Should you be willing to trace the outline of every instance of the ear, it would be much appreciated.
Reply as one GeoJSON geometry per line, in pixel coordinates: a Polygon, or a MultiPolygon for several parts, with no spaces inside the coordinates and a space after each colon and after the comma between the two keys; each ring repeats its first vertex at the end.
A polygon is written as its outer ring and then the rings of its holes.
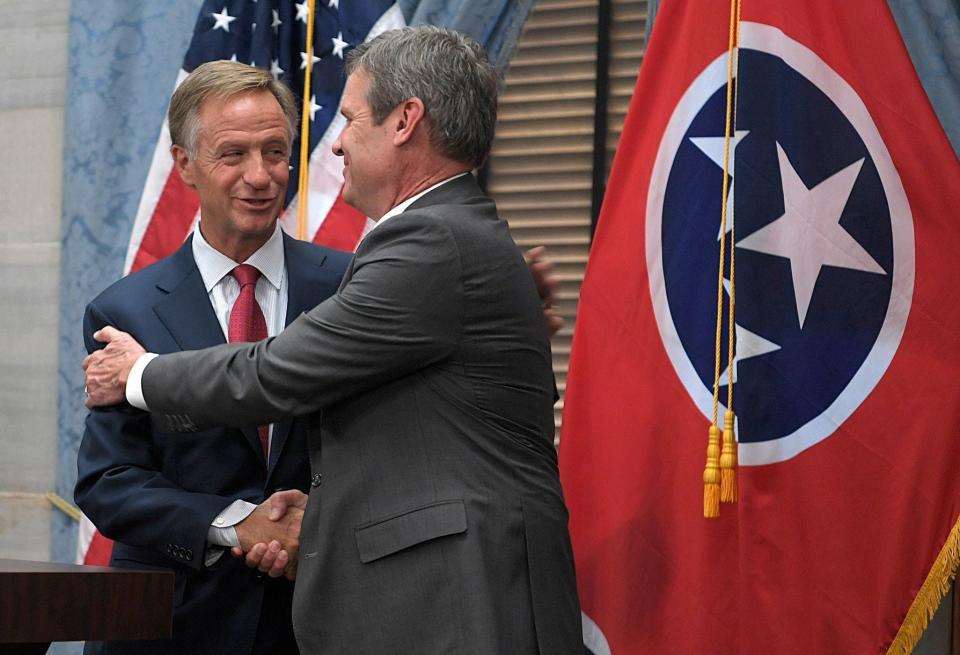
{"type": "Polygon", "coordinates": [[[174,165],[177,171],[184,183],[191,188],[196,189],[193,172],[193,163],[186,149],[176,144],[171,146],[170,151],[174,161],[174,165]]]}
{"type": "Polygon", "coordinates": [[[412,139],[417,127],[425,118],[425,108],[421,99],[417,97],[412,97],[401,104],[395,111],[398,115],[393,136],[393,145],[398,146],[404,144],[412,139]]]}

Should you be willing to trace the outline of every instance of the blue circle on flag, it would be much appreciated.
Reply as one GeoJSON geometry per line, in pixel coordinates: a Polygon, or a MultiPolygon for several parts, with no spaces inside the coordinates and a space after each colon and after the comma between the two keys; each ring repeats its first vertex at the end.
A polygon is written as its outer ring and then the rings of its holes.
{"type": "MultiPolygon", "coordinates": [[[[732,178],[735,222],[736,356],[734,402],[741,442],[771,441],[791,434],[828,410],[861,369],[881,334],[890,304],[894,275],[894,237],[889,205],[877,166],[856,128],[826,93],[779,58],[759,50],[740,51],[736,124],[738,134],[732,178]]],[[[664,194],[661,230],[663,278],[669,311],[680,343],[705,388],[713,389],[717,291],[723,169],[715,148],[723,146],[726,84],[710,96],[689,124],[670,167],[664,194]]],[[[724,309],[721,371],[727,370],[727,313],[724,309]]],[[[719,390],[721,403],[726,402],[726,375],[719,390]]],[[[725,259],[725,278],[730,279],[729,246],[725,259]]]]}

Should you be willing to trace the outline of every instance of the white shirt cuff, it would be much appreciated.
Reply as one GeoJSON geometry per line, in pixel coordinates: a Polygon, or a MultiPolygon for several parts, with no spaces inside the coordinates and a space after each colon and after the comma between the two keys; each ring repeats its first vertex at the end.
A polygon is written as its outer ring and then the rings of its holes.
{"type": "Polygon", "coordinates": [[[159,355],[152,353],[145,353],[138,358],[131,369],[128,378],[125,391],[127,402],[131,405],[139,409],[149,411],[143,395],[142,386],[142,375],[144,370],[148,363],[159,355]]]}
{"type": "Polygon", "coordinates": [[[209,544],[226,547],[239,547],[240,543],[234,526],[242,521],[256,509],[258,505],[239,499],[234,501],[221,512],[214,520],[208,531],[207,540],[209,544]]]}

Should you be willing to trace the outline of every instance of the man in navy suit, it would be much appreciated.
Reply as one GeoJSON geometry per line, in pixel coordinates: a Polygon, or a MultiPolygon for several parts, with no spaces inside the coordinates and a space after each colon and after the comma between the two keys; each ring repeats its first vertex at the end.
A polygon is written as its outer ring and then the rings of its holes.
{"type": "MultiPolygon", "coordinates": [[[[188,437],[166,433],[151,423],[150,415],[125,405],[90,412],[79,454],[76,502],[105,535],[115,540],[112,566],[167,569],[176,573],[173,640],[105,644],[106,653],[233,654],[297,654],[291,624],[292,581],[264,577],[224,551],[277,540],[289,556],[296,556],[301,514],[294,510],[278,522],[268,521],[266,499],[277,490],[307,490],[310,482],[307,442],[297,421],[280,421],[268,427],[240,429],[216,428],[188,437]]],[[[106,324],[120,326],[156,353],[204,348],[226,341],[241,283],[232,271],[241,263],[255,268],[254,294],[270,336],[336,291],[351,256],[286,237],[276,222],[285,198],[296,109],[291,92],[267,72],[232,62],[213,62],[197,68],[175,91],[168,117],[175,165],[183,180],[200,194],[201,219],[197,229],[176,253],[110,286],[87,307],[83,334],[89,351],[97,347],[91,335],[106,324]]]]}

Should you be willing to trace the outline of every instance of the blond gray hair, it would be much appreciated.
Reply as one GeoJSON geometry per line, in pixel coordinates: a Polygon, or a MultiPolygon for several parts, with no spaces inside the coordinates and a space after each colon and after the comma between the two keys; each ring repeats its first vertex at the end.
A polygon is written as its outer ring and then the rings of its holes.
{"type": "Polygon", "coordinates": [[[290,89],[282,82],[275,80],[270,72],[244,64],[225,60],[204,63],[191,72],[178,87],[172,96],[168,112],[168,123],[172,144],[185,148],[191,157],[195,156],[200,125],[199,116],[200,106],[209,98],[223,99],[250,92],[267,91],[275,97],[285,115],[291,143],[294,137],[298,114],[295,98],[290,89]]]}

